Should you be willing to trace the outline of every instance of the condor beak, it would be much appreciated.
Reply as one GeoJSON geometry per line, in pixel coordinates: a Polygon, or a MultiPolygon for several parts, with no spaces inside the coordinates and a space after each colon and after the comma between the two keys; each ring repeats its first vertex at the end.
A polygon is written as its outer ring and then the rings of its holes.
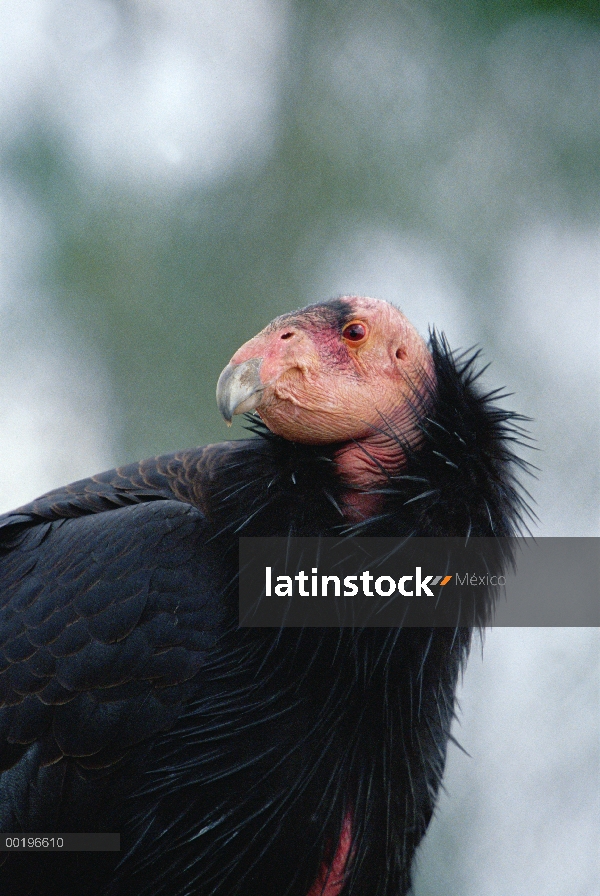
{"type": "Polygon", "coordinates": [[[216,392],[217,404],[220,412],[230,426],[233,415],[244,413],[253,410],[259,406],[265,386],[258,375],[263,358],[253,358],[238,364],[229,363],[222,372],[218,380],[216,392]]]}

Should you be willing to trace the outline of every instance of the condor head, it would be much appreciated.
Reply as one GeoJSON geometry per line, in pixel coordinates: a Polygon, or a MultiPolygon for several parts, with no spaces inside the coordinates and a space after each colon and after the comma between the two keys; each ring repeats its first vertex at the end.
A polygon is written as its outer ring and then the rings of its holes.
{"type": "Polygon", "coordinates": [[[278,318],[238,350],[220,376],[217,387],[217,403],[222,414],[229,423],[234,415],[255,410],[270,430],[288,440],[309,444],[329,444],[337,446],[336,459],[341,473],[353,488],[370,489],[402,466],[405,448],[416,444],[420,436],[419,420],[435,387],[434,363],[424,341],[407,319],[396,307],[374,298],[347,296],[330,302],[314,305],[278,318]]]}

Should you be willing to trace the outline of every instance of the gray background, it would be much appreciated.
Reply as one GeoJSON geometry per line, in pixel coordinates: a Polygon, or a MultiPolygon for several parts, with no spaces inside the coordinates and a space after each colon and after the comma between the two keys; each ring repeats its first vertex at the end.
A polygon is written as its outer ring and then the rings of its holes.
{"type": "MultiPolygon", "coordinates": [[[[396,302],[423,332],[435,323],[458,348],[478,343],[493,365],[484,381],[516,392],[510,406],[531,416],[540,473],[529,484],[540,520],[531,527],[539,535],[598,535],[598,398],[599,22],[591,2],[355,2],[262,0],[0,0],[0,505],[6,510],[56,486],[121,462],[229,436],[216,410],[213,391],[218,373],[238,346],[279,313],[344,291],[374,295],[396,302]]],[[[476,648],[466,673],[456,734],[472,758],[451,747],[440,809],[419,856],[417,895],[598,894],[598,647],[597,630],[497,630],[488,633],[482,659],[476,648]]]]}

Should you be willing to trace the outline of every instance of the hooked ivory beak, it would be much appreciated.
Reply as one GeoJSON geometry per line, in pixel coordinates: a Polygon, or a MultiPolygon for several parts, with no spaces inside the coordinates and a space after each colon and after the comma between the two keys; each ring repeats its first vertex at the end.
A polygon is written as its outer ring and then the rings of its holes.
{"type": "Polygon", "coordinates": [[[229,363],[222,372],[217,383],[216,395],[217,403],[220,412],[230,426],[233,415],[244,413],[253,410],[259,406],[265,386],[258,375],[263,358],[253,358],[238,364],[229,363]]]}

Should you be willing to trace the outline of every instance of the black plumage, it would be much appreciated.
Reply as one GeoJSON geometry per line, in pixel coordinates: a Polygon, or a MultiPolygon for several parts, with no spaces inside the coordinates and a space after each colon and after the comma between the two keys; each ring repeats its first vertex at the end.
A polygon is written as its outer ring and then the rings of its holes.
{"type": "Polygon", "coordinates": [[[316,896],[319,871],[333,859],[347,820],[351,818],[352,844],[343,890],[344,896],[397,896],[409,890],[411,859],[431,817],[444,768],[458,675],[468,653],[470,629],[267,630],[237,629],[237,538],[242,535],[442,535],[503,536],[516,532],[526,508],[516,476],[523,465],[513,451],[521,436],[519,419],[478,389],[474,357],[456,358],[434,332],[430,342],[437,381],[419,425],[423,437],[416,448],[405,445],[407,464],[386,481],[381,508],[370,519],[352,523],[340,517],[341,485],[332,462],[333,448],[288,442],[252,422],[255,438],[164,456],[108,472],[54,491],[0,520],[0,831],[119,831],[121,854],[12,855],[0,869],[0,891],[10,896],[65,894],[72,896],[185,896],[316,896]]]}

